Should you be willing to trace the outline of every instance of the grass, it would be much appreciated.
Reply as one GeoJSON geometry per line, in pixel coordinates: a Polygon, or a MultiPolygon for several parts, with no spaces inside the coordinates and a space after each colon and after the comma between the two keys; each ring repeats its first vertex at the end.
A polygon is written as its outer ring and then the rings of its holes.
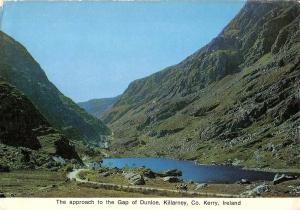
{"type": "MultiPolygon", "coordinates": [[[[146,191],[142,190],[138,191],[131,191],[125,187],[121,190],[114,190],[106,188],[101,188],[95,185],[70,181],[66,181],[66,172],[61,171],[55,172],[44,170],[17,170],[6,173],[0,173],[0,192],[4,192],[7,197],[15,196],[16,197],[75,197],[181,197],[186,195],[179,193],[146,191]]],[[[250,189],[252,189],[262,183],[258,182],[250,185],[228,184],[208,184],[208,187],[199,191],[202,193],[225,194],[229,194],[238,195],[250,189]]],[[[107,183],[112,183],[122,185],[129,185],[127,181],[122,175],[118,174],[106,177],[99,177],[97,171],[84,170],[80,176],[88,178],[92,181],[107,183]]],[[[288,193],[289,186],[300,186],[300,179],[296,180],[285,182],[274,186],[269,182],[266,183],[270,185],[271,191],[263,196],[270,197],[278,196],[285,197],[293,196],[288,193]]],[[[145,187],[169,189],[174,190],[176,183],[170,183],[164,182],[159,178],[154,179],[147,179],[145,187]]],[[[195,184],[189,183],[188,184],[189,191],[193,191],[195,188],[195,184]]]]}
{"type": "MultiPolygon", "coordinates": [[[[126,192],[114,190],[104,189],[97,188],[83,184],[78,184],[74,182],[73,182],[66,185],[60,186],[47,192],[39,192],[38,197],[72,197],[72,198],[77,197],[82,198],[87,197],[157,197],[154,195],[148,195],[148,196],[142,193],[130,192],[126,192]]],[[[34,198],[37,195],[33,195],[34,198]]]]}
{"type": "Polygon", "coordinates": [[[56,188],[59,185],[63,184],[66,179],[65,172],[52,172],[45,170],[18,170],[7,173],[0,173],[0,181],[1,191],[7,194],[14,194],[19,197],[30,197],[34,195],[38,195],[41,192],[56,188]]]}
{"type": "MultiPolygon", "coordinates": [[[[142,193],[126,192],[111,190],[101,189],[97,189],[81,185],[75,182],[66,181],[66,176],[65,172],[52,172],[44,170],[19,170],[6,173],[0,173],[0,192],[4,192],[7,197],[13,196],[18,197],[148,197],[142,193]]],[[[156,195],[151,195],[152,197],[156,195]]]]}

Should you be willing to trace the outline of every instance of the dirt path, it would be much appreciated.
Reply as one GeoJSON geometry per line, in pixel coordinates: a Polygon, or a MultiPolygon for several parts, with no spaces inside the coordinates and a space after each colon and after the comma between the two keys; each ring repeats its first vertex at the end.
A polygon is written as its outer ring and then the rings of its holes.
{"type": "Polygon", "coordinates": [[[182,191],[169,189],[140,186],[121,185],[109,183],[103,183],[90,181],[82,179],[81,179],[77,176],[80,171],[85,170],[83,169],[76,169],[71,172],[67,174],[67,177],[72,180],[75,180],[80,183],[84,183],[88,185],[106,189],[116,190],[130,192],[137,192],[150,194],[153,193],[158,193],[163,196],[163,193],[170,193],[180,195],[188,196],[209,197],[219,197],[230,198],[239,197],[239,195],[227,194],[210,193],[206,193],[194,191],[182,191]]]}

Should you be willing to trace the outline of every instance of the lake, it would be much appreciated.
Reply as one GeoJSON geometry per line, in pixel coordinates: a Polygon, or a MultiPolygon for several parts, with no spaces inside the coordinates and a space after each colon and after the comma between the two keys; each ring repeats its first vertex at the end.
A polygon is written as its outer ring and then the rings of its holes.
{"type": "Polygon", "coordinates": [[[177,169],[181,170],[183,174],[181,178],[185,180],[192,180],[197,182],[218,183],[233,183],[238,181],[242,179],[247,179],[251,181],[266,180],[273,180],[275,173],[267,172],[261,172],[257,171],[245,170],[241,168],[232,166],[210,165],[203,165],[197,164],[192,161],[176,160],[161,158],[111,158],[107,159],[104,159],[102,165],[111,168],[115,167],[122,168],[126,167],[129,168],[133,168],[145,166],[145,167],[149,168],[155,172],[160,172],[164,170],[171,169],[177,169]]]}

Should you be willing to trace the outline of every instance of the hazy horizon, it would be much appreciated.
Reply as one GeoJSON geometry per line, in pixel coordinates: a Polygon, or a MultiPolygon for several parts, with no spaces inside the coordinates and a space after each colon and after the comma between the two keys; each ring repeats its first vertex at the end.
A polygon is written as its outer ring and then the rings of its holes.
{"type": "Polygon", "coordinates": [[[206,1],[192,2],[183,2],[50,2],[6,2],[2,26],[3,31],[10,35],[25,46],[45,71],[50,81],[56,85],[60,91],[77,102],[98,98],[110,98],[121,94],[132,81],[150,75],[167,67],[178,63],[202,47],[218,35],[221,31],[238,12],[243,5],[244,1],[216,1],[210,2],[206,1]]]}

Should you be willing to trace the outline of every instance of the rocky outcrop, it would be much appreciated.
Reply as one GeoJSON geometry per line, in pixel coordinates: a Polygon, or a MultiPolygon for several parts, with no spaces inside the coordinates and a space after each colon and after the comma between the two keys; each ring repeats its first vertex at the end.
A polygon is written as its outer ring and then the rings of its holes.
{"type": "Polygon", "coordinates": [[[164,177],[163,180],[164,182],[168,182],[173,183],[180,182],[181,181],[178,177],[174,176],[166,176],[168,177],[164,177]]]}
{"type": "Polygon", "coordinates": [[[195,190],[200,190],[204,189],[208,187],[208,184],[207,183],[203,183],[201,184],[197,184],[195,188],[195,190]]]}
{"type": "Polygon", "coordinates": [[[177,169],[168,169],[168,170],[160,172],[158,175],[162,177],[173,176],[182,176],[182,171],[181,171],[177,169]]]}
{"type": "Polygon", "coordinates": [[[154,172],[149,168],[142,168],[141,173],[141,175],[145,176],[143,177],[151,178],[155,178],[157,174],[154,172]]]}
{"type": "Polygon", "coordinates": [[[252,183],[247,179],[241,179],[242,180],[238,181],[238,184],[243,184],[241,185],[250,184],[252,183]]]}
{"type": "Polygon", "coordinates": [[[243,193],[242,192],[242,196],[252,197],[255,196],[261,196],[262,194],[270,191],[270,187],[268,185],[264,184],[263,184],[261,185],[260,185],[251,190],[247,191],[243,193]]]}
{"type": "MultiPolygon", "coordinates": [[[[39,112],[30,101],[30,100],[16,89],[4,81],[0,80],[0,116],[1,114],[0,123],[0,151],[1,155],[0,162],[10,166],[14,169],[25,168],[34,168],[40,166],[49,162],[51,156],[57,155],[67,159],[77,159],[80,163],[80,159],[74,148],[66,137],[58,131],[52,128],[45,118],[39,112]]],[[[0,170],[4,170],[5,167],[0,166],[0,170]]]]}
{"type": "Polygon", "coordinates": [[[127,173],[124,173],[125,178],[128,179],[129,183],[133,185],[144,185],[145,183],[145,181],[143,175],[138,174],[131,172],[127,173]]]}
{"type": "Polygon", "coordinates": [[[274,185],[279,184],[286,181],[293,180],[297,179],[298,178],[297,176],[282,174],[276,174],[273,180],[273,183],[274,185]]]}
{"type": "Polygon", "coordinates": [[[180,183],[182,184],[176,185],[176,189],[182,191],[187,191],[188,189],[188,185],[186,184],[180,183]]]}

